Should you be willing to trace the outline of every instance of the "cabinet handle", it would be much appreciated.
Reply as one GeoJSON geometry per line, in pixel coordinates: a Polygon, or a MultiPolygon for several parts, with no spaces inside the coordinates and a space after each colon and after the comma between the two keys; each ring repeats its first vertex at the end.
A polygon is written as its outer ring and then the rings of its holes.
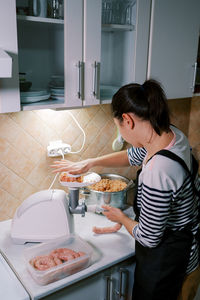
{"type": "Polygon", "coordinates": [[[119,296],[119,300],[121,300],[121,298],[125,299],[127,298],[127,294],[126,291],[129,274],[129,271],[128,270],[124,268],[120,268],[119,271],[120,274],[120,278],[119,291],[116,291],[117,295],[119,296]]]}
{"type": "Polygon", "coordinates": [[[105,276],[106,282],[106,298],[103,300],[111,300],[110,293],[111,295],[111,283],[112,281],[110,275],[106,275],[108,276],[105,276]]]}
{"type": "Polygon", "coordinates": [[[93,66],[94,68],[93,84],[93,89],[92,93],[96,98],[100,100],[100,62],[97,62],[95,61],[93,66]]]}
{"type": "Polygon", "coordinates": [[[195,85],[196,78],[197,66],[197,62],[195,62],[195,63],[192,67],[194,68],[193,79],[192,85],[191,88],[194,93],[195,85]]]}
{"type": "Polygon", "coordinates": [[[77,65],[78,69],[78,98],[82,100],[84,100],[84,62],[80,61],[79,61],[77,65]]]}

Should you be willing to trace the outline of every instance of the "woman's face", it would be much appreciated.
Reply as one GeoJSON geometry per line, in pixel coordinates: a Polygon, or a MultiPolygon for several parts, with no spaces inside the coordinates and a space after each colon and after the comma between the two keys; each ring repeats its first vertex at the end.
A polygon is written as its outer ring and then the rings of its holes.
{"type": "Polygon", "coordinates": [[[127,143],[129,143],[135,147],[142,147],[142,145],[139,141],[138,135],[134,120],[130,115],[124,113],[123,120],[121,121],[116,118],[114,118],[114,122],[118,129],[121,135],[127,143]]]}

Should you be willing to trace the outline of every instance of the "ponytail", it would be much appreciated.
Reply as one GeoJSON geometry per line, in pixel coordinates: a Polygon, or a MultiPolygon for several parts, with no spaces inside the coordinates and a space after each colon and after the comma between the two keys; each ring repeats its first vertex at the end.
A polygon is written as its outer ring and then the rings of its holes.
{"type": "Polygon", "coordinates": [[[113,97],[111,106],[113,112],[113,116],[121,121],[122,121],[122,114],[132,112],[140,118],[150,122],[152,126],[156,133],[160,135],[163,131],[168,132],[170,123],[169,111],[165,94],[162,88],[158,82],[154,80],[146,80],[143,85],[137,84],[129,84],[124,86],[119,89],[117,93],[113,97]]]}

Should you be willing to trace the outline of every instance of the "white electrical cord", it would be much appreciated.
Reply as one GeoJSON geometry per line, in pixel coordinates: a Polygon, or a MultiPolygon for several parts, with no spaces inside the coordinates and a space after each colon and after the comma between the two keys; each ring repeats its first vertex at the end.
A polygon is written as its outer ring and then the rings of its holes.
{"type": "MultiPolygon", "coordinates": [[[[49,191],[51,189],[54,184],[59,173],[56,173],[56,174],[49,188],[49,191]]],[[[62,157],[63,160],[64,158],[64,154],[62,150],[58,150],[58,153],[60,153],[62,157]]]]}
{"type": "Polygon", "coordinates": [[[71,112],[67,111],[73,119],[74,120],[76,124],[82,132],[83,134],[83,142],[81,147],[78,151],[72,152],[72,151],[68,153],[74,154],[79,153],[82,151],[82,150],[85,144],[86,137],[85,133],[83,129],[78,122],[71,112]]]}
{"type": "MultiPolygon", "coordinates": [[[[73,119],[74,120],[76,124],[82,132],[83,134],[83,142],[81,148],[77,151],[74,152],[70,151],[69,153],[73,154],[80,153],[82,150],[85,144],[86,137],[85,133],[83,129],[78,122],[71,112],[67,111],[73,119]]],[[[49,190],[51,189],[55,182],[58,175],[58,173],[57,173],[54,178],[49,188],[49,190]]],[[[62,150],[59,150],[58,153],[60,153],[62,157],[63,160],[64,158],[64,154],[62,150]]]]}

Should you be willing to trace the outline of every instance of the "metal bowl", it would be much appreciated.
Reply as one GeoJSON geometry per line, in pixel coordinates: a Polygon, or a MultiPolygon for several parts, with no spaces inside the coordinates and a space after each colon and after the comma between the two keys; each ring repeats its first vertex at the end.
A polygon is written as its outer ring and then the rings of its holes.
{"type": "Polygon", "coordinates": [[[85,188],[83,192],[82,192],[86,197],[86,204],[96,204],[100,206],[104,204],[108,205],[122,209],[125,209],[127,206],[127,192],[134,188],[135,185],[133,181],[123,176],[115,174],[105,173],[103,174],[98,174],[100,175],[102,179],[118,180],[125,181],[123,182],[127,183],[127,187],[124,190],[116,192],[105,192],[93,190],[89,188],[85,188]]]}

